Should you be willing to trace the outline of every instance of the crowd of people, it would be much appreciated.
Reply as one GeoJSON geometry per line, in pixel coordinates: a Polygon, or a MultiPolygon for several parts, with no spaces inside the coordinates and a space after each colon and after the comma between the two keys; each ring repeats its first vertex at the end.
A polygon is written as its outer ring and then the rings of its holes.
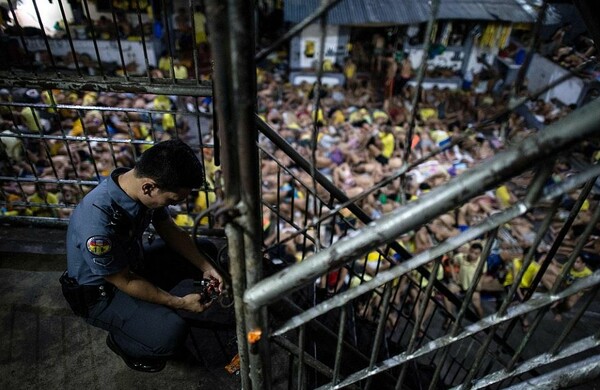
{"type": "MultiPolygon", "coordinates": [[[[156,142],[173,138],[180,138],[188,142],[197,138],[190,130],[189,124],[191,119],[179,114],[176,107],[196,100],[190,97],[188,101],[172,96],[148,94],[79,92],[56,90],[48,91],[17,88],[0,90],[0,98],[5,102],[21,103],[25,106],[1,106],[0,134],[2,143],[2,176],[13,177],[18,180],[3,183],[3,194],[9,205],[2,210],[3,215],[20,215],[68,218],[74,205],[90,190],[94,182],[105,179],[115,167],[133,165],[138,156],[156,142]],[[82,109],[40,107],[53,104],[78,106],[82,109]],[[69,184],[56,184],[57,179],[74,181],[69,184]],[[40,204],[33,206],[23,206],[23,203],[40,204]],[[84,185],[74,184],[80,180],[84,185]],[[21,205],[11,207],[12,203],[21,205]],[[71,137],[68,141],[61,138],[71,137]]],[[[155,68],[154,73],[159,76],[161,71],[155,68]]]]}
{"type": "MultiPolygon", "coordinates": [[[[322,86],[305,82],[298,85],[280,82],[278,77],[266,72],[259,72],[258,106],[261,117],[321,172],[358,204],[374,220],[448,181],[461,173],[543,129],[532,126],[519,112],[528,112],[546,126],[571,113],[574,107],[561,105],[558,101],[535,100],[523,106],[521,111],[503,114],[511,100],[510,91],[475,92],[475,87],[451,89],[434,87],[423,91],[415,110],[417,118],[413,136],[407,149],[410,120],[416,88],[409,83],[385,102],[377,99],[377,85],[354,80],[346,85],[322,86]],[[431,153],[435,155],[409,170],[403,180],[393,180],[374,191],[369,191],[379,183],[395,175],[406,161],[410,164],[431,153]],[[318,91],[320,108],[314,108],[318,91]]],[[[525,256],[533,244],[546,208],[541,206],[503,226],[487,259],[480,258],[486,238],[444,255],[436,277],[454,293],[465,294],[473,281],[478,261],[487,262],[472,299],[473,307],[479,316],[487,314],[481,302],[482,297],[496,297],[499,303],[512,284],[525,256]]],[[[286,220],[303,228],[321,215],[322,210],[315,209],[312,199],[312,178],[268,142],[262,139],[263,154],[262,183],[263,199],[276,206],[278,216],[265,206],[267,243],[272,261],[292,263],[315,251],[315,240],[292,239],[295,229],[286,220]]],[[[489,216],[513,205],[524,196],[534,174],[529,171],[437,218],[415,231],[404,235],[399,241],[410,253],[417,254],[477,224],[489,216]]],[[[348,266],[332,271],[317,282],[317,295],[321,299],[356,285],[395,264],[400,256],[392,251],[384,258],[385,247],[348,266]]],[[[590,220],[591,212],[599,201],[595,191],[584,203],[577,219],[546,272],[539,287],[549,289],[573,250],[578,234],[590,220]]],[[[535,252],[535,259],[519,287],[517,297],[522,297],[558,233],[580,189],[564,196],[551,228],[535,252]]],[[[597,148],[590,144],[570,155],[560,156],[548,185],[559,182],[577,171],[581,166],[598,160],[597,148]]],[[[413,317],[417,318],[427,281],[417,272],[412,272],[395,284],[394,308],[405,299],[413,305],[413,317]]],[[[339,216],[321,229],[320,245],[329,245],[363,225],[348,209],[342,209],[339,216]]],[[[600,247],[597,225],[566,280],[588,275],[598,262],[597,251],[600,247]]],[[[375,319],[381,306],[380,292],[359,305],[364,318],[375,319]]],[[[448,313],[456,313],[456,307],[436,293],[438,305],[448,313]]],[[[554,307],[556,320],[575,303],[573,299],[554,307]]],[[[330,201],[326,192],[317,184],[316,192],[325,202],[330,201]]],[[[389,315],[389,328],[398,318],[393,309],[389,315]]],[[[428,305],[424,314],[425,319],[432,315],[433,305],[428,305]]],[[[524,318],[521,324],[525,330],[529,324],[524,318]]]]}

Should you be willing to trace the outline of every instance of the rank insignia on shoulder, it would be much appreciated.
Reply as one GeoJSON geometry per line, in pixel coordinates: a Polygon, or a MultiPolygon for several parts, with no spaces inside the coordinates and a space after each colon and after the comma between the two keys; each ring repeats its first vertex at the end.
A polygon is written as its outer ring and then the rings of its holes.
{"type": "Polygon", "coordinates": [[[86,247],[88,251],[94,255],[101,256],[106,254],[110,252],[112,248],[111,240],[107,237],[103,236],[91,236],[86,242],[86,247]]]}

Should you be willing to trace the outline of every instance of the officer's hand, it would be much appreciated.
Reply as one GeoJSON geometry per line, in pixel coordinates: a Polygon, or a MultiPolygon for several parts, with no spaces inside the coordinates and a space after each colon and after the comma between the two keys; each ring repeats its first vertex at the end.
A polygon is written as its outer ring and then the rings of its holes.
{"type": "Polygon", "coordinates": [[[218,288],[219,292],[223,292],[223,282],[222,278],[214,268],[210,267],[210,268],[205,271],[204,272],[202,277],[211,279],[209,278],[217,279],[219,283],[218,288]]]}
{"type": "Polygon", "coordinates": [[[201,295],[196,293],[192,293],[182,297],[184,303],[182,309],[192,312],[198,313],[202,312],[212,305],[212,301],[205,304],[200,303],[201,295]]]}

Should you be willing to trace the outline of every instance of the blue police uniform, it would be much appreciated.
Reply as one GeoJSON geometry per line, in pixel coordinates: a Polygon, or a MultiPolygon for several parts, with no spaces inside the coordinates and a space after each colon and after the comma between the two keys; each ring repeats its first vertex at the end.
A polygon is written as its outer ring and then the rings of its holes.
{"type": "Polygon", "coordinates": [[[92,325],[108,330],[113,340],[128,356],[142,358],[171,356],[184,341],[188,330],[185,321],[173,310],[165,306],[140,300],[120,291],[107,283],[104,277],[121,271],[128,266],[137,272],[143,260],[142,234],[151,222],[169,218],[166,208],[150,209],[130,198],[120,187],[117,182],[117,177],[127,171],[127,168],[116,168],[110,176],[84,197],[71,216],[66,239],[68,270],[68,275],[83,286],[97,286],[99,290],[98,298],[93,302],[88,302],[88,313],[86,321],[92,325]]]}

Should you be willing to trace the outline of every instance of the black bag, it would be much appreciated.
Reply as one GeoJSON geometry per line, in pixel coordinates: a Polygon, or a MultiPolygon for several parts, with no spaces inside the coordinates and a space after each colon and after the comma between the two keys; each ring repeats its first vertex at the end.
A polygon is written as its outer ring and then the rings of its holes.
{"type": "Polygon", "coordinates": [[[62,293],[72,310],[75,314],[81,317],[88,317],[88,308],[86,302],[84,290],[83,286],[80,286],[76,280],[68,276],[67,270],[65,271],[59,279],[62,287],[62,293]]]}

